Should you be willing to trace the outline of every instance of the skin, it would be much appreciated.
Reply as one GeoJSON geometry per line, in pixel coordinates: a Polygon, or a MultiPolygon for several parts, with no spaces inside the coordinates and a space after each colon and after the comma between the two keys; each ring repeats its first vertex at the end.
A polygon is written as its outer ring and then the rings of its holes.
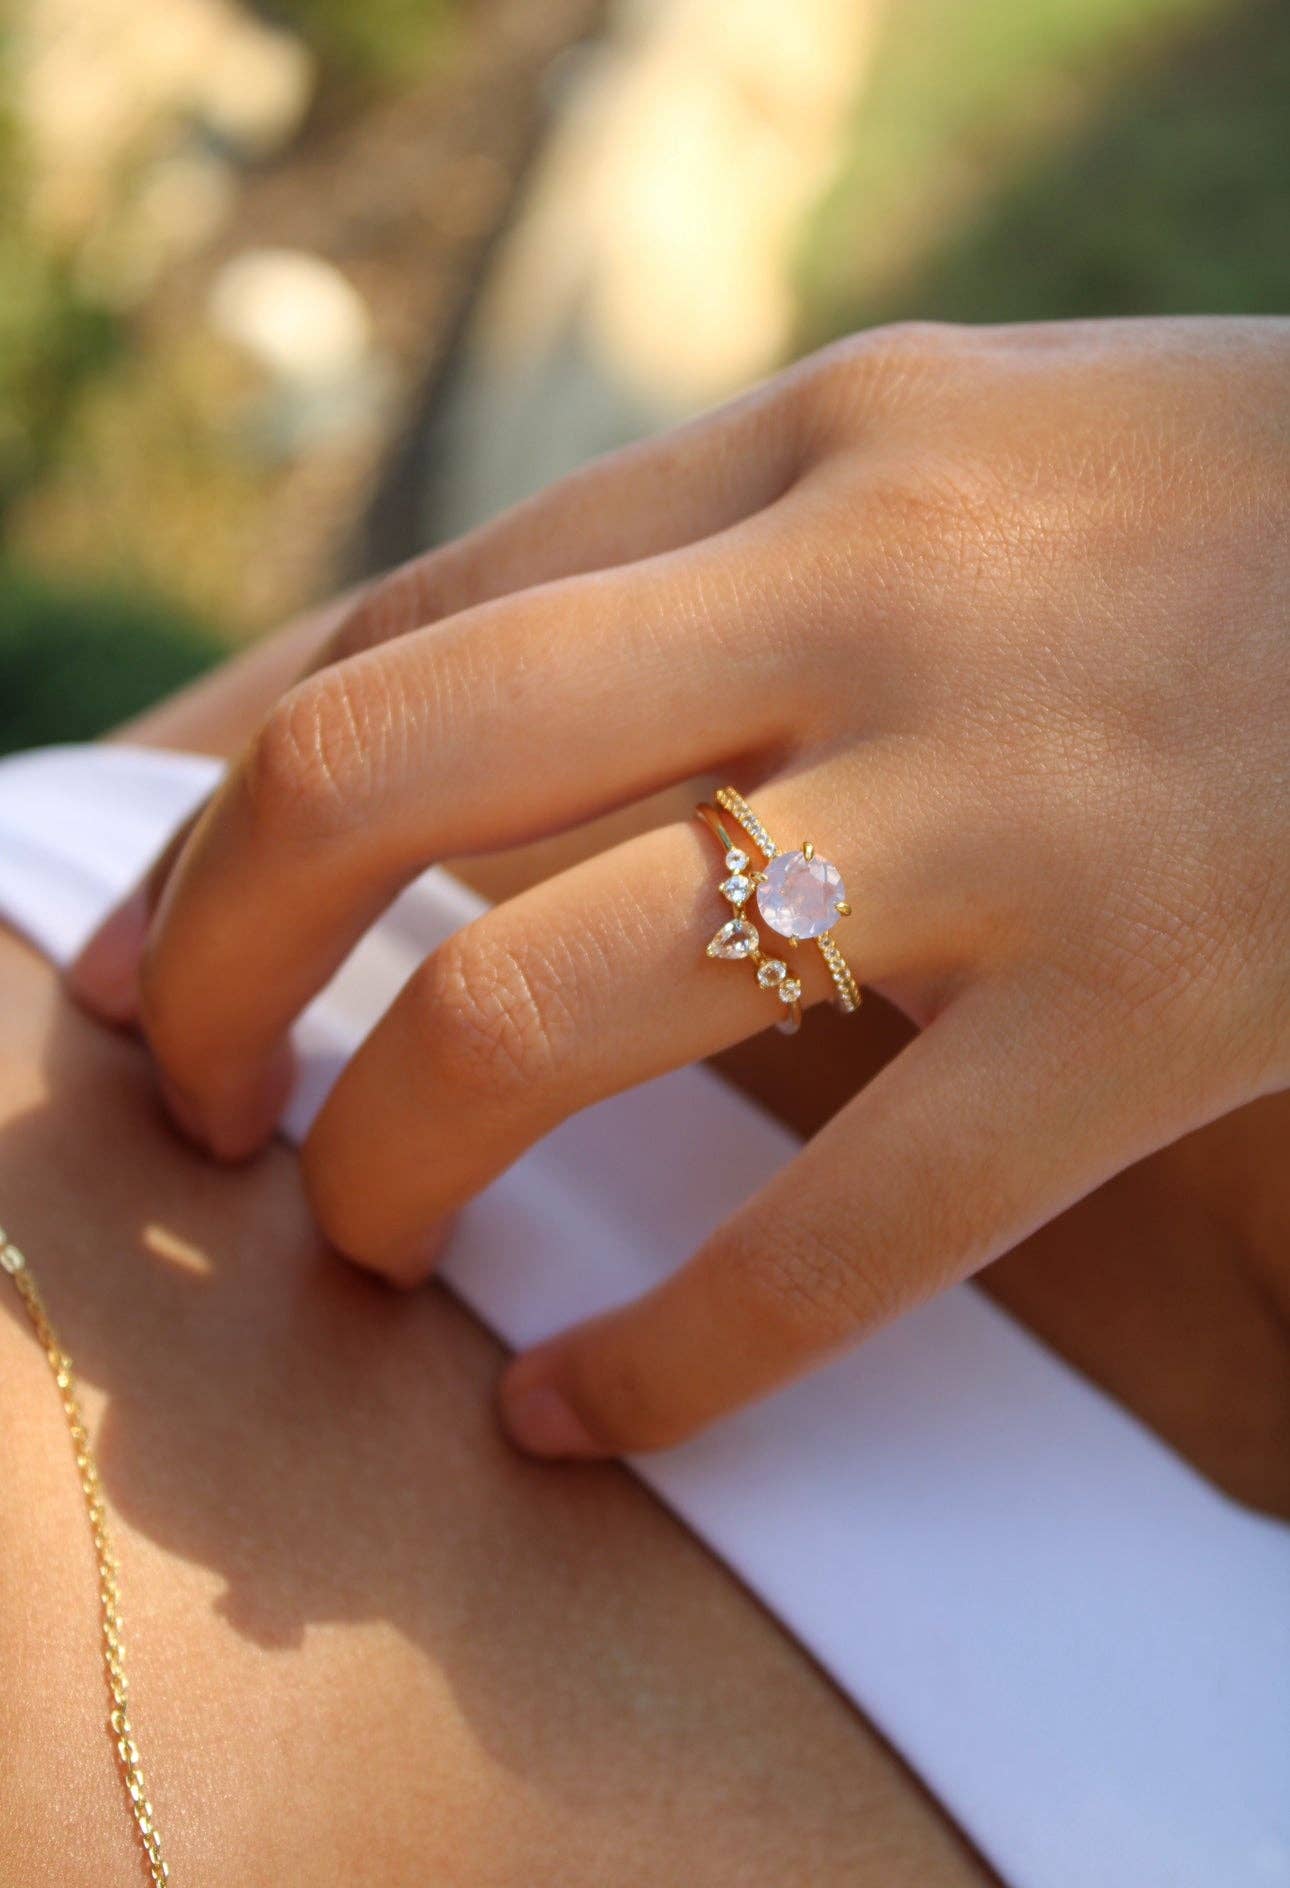
{"type": "MultiPolygon", "coordinates": [[[[527,1888],[537,1876],[568,1883],[750,1888],[803,1878],[847,1888],[967,1888],[993,1879],[882,1743],[740,1590],[626,1475],[611,1467],[545,1468],[501,1447],[485,1406],[501,1353],[439,1289],[400,1299],[319,1249],[293,1156],[278,1144],[235,1172],[205,1162],[157,1114],[142,1045],[88,1024],[61,1000],[53,973],[0,929],[0,1215],[26,1246],[80,1371],[122,1561],[136,1722],[175,1879],[247,1883],[451,1880],[455,1888],[527,1888]]],[[[1250,1105],[1125,1172],[988,1271],[986,1286],[1238,1498],[1290,1514],[1290,1173],[1284,1159],[1290,1096],[1250,1105]]],[[[29,1884],[134,1879],[132,1838],[103,1726],[84,1520],[47,1371],[11,1292],[0,1292],[0,1400],[9,1446],[0,1493],[0,1654],[7,1680],[0,1702],[0,1878],[29,1884]]],[[[819,1008],[797,1041],[762,1034],[723,1058],[723,1067],[805,1132],[901,1050],[909,1029],[876,1001],[853,1020],[819,1008]]],[[[218,753],[236,751],[293,674],[323,648],[336,616],[301,625],[125,732],[132,739],[218,753]]],[[[509,897],[673,811],[655,802],[581,832],[466,866],[491,896],[509,897]]]]}
{"type": "MultiPolygon", "coordinates": [[[[322,1249],[290,1150],[275,1143],[253,1165],[221,1170],[167,1128],[140,1044],[96,1026],[66,1003],[53,971],[0,926],[0,1217],[24,1246],[79,1373],[122,1567],[133,1719],[175,1882],[338,1888],[378,1880],[395,1888],[527,1888],[546,1880],[575,1888],[772,1888],[803,1877],[826,1888],[987,1888],[995,1880],[892,1752],[731,1577],[615,1464],[568,1471],[524,1461],[502,1442],[488,1405],[502,1352],[439,1288],[405,1299],[322,1249]]],[[[30,1888],[138,1880],[136,1847],[105,1729],[90,1549],[58,1401],[15,1294],[0,1287],[0,1419],[7,1442],[0,1486],[0,1750],[0,1880],[30,1888]]],[[[130,739],[218,753],[237,745],[325,626],[306,623],[127,730],[130,739]]],[[[493,861],[518,884],[535,864],[493,861]]]]}
{"type": "MultiPolygon", "coordinates": [[[[321,1251],[288,1150],[275,1146],[250,1170],[218,1171],[163,1127],[138,1046],[98,1029],[61,1001],[55,977],[15,940],[0,934],[0,1207],[24,1246],[81,1376],[121,1564],[134,1725],[175,1882],[332,1888],[376,1880],[396,1888],[529,1888],[535,1882],[640,1888],[772,1888],[798,1878],[837,1888],[983,1888],[992,1879],[901,1764],[734,1581],[615,1464],[570,1472],[524,1461],[501,1441],[487,1405],[500,1351],[440,1290],[406,1300],[321,1251]]],[[[6,1443],[0,1490],[0,1749],[0,1880],[28,1888],[101,1888],[143,1879],[106,1727],[91,1549],[56,1393],[13,1291],[0,1289],[0,1412],[6,1443]]]]}
{"type": "MultiPolygon", "coordinates": [[[[857,975],[913,1024],[913,1038],[678,1275],[640,1302],[516,1361],[501,1388],[512,1435],[543,1455],[595,1455],[668,1445],[999,1255],[1131,1164],[1290,1081],[1290,661],[1290,324],[1216,319],[984,330],[898,329],[857,337],[684,432],[596,465],[492,526],[397,573],[350,609],[314,669],[269,711],[218,797],[81,961],[73,986],[91,1008],[142,1028],[176,1119],[208,1151],[239,1160],[263,1145],[284,1094],[286,1027],[382,906],[422,866],[559,831],[698,774],[733,778],[786,847],[809,835],[847,876],[856,913],[837,933],[857,975]]],[[[622,1086],[738,1042],[765,1026],[770,1002],[744,968],[705,960],[720,859],[695,822],[672,819],[510,897],[439,951],[412,980],[350,1066],[303,1150],[310,1204],[328,1240],[365,1266],[406,1284],[427,1275],[445,1217],[562,1116],[622,1086]]],[[[830,992],[816,952],[794,959],[813,1004],[830,992]]]]}

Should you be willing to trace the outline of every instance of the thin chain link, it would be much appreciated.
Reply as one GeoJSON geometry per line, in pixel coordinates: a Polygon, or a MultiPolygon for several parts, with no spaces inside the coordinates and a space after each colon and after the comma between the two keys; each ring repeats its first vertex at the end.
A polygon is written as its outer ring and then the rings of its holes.
{"type": "Polygon", "coordinates": [[[25,1257],[0,1228],[0,1268],[12,1278],[54,1376],[72,1444],[98,1567],[103,1662],[111,1706],[107,1721],[130,1810],[137,1828],[153,1888],[164,1888],[170,1877],[129,1718],[118,1566],[111,1545],[99,1473],[79,1399],[73,1363],[61,1343],[25,1257]]]}

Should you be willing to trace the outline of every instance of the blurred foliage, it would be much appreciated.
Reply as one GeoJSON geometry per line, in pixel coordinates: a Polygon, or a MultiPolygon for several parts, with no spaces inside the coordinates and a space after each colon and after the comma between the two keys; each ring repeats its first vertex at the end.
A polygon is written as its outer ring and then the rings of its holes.
{"type": "Polygon", "coordinates": [[[998,321],[1155,312],[1283,312],[1290,307],[1290,164],[1287,160],[1287,100],[1290,96],[1290,9],[1271,0],[1241,6],[1213,0],[1031,0],[1028,6],[963,5],[961,0],[903,0],[893,11],[856,115],[855,137],[841,176],[809,233],[802,268],[807,343],[865,324],[915,315],[952,320],[998,321]]]}
{"type": "Polygon", "coordinates": [[[259,7],[263,16],[296,31],[315,51],[325,71],[348,83],[365,81],[388,84],[415,76],[439,48],[441,39],[460,10],[464,0],[274,0],[259,7]]]}
{"type": "Polygon", "coordinates": [[[66,587],[0,562],[0,753],[47,742],[90,738],[144,709],[151,701],[192,679],[225,653],[222,642],[196,622],[179,617],[170,603],[115,588],[66,587]]]}
{"type": "Polygon", "coordinates": [[[0,530],[11,502],[45,473],[59,452],[66,423],[86,383],[118,356],[122,334],[113,315],[75,288],[65,262],[42,247],[29,229],[24,214],[24,169],[17,131],[0,98],[0,530]]]}
{"type": "MultiPolygon", "coordinates": [[[[127,319],[94,298],[78,280],[77,258],[58,251],[31,223],[25,143],[15,114],[10,23],[0,19],[0,544],[11,548],[0,556],[0,751],[51,740],[84,738],[102,731],[198,674],[227,647],[180,601],[212,590],[209,572],[237,541],[241,510],[254,496],[253,482],[237,463],[219,480],[199,458],[210,409],[236,395],[186,355],[159,376],[127,319]],[[169,491],[193,491],[191,541],[182,549],[182,570],[140,552],[134,516],[140,458],[160,454],[169,491]],[[97,582],[42,576],[13,550],[17,510],[28,551],[50,535],[59,549],[50,566],[61,571],[69,549],[73,567],[105,573],[97,582]]],[[[441,52],[465,0],[266,0],[257,10],[298,33],[318,57],[329,111],[344,110],[355,95],[415,81],[441,52]]],[[[176,563],[174,537],[164,548],[176,563]]]]}
{"type": "MultiPolygon", "coordinates": [[[[221,653],[218,642],[163,598],[147,599],[122,587],[63,586],[0,561],[0,752],[57,739],[85,738],[101,732],[197,674],[221,653]]],[[[25,217],[25,172],[21,139],[0,94],[0,537],[15,503],[40,483],[72,449],[86,397],[126,356],[124,328],[118,317],[76,286],[70,262],[40,241],[25,217]]],[[[4,76],[4,44],[0,39],[0,83],[4,76]]]]}
{"type": "MultiPolygon", "coordinates": [[[[1162,311],[1284,311],[1290,308],[1290,174],[1286,133],[1290,78],[1290,7],[1281,0],[887,0],[835,185],[805,232],[799,261],[802,347],[853,327],[910,315],[984,321],[1162,311]]],[[[213,369],[181,352],[162,375],[122,322],[77,286],[73,266],[42,248],[26,221],[23,152],[6,104],[4,31],[0,25],[0,532],[20,508],[24,546],[55,561],[107,569],[132,545],[131,580],[70,588],[0,561],[0,747],[92,734],[198,672],[217,644],[167,590],[193,598],[199,612],[218,591],[218,568],[238,558],[239,533],[258,490],[234,465],[216,481],[195,458],[216,414],[238,398],[213,369]],[[192,519],[179,551],[159,533],[157,554],[140,553],[132,519],[158,463],[192,519]]],[[[255,0],[259,12],[301,34],[320,60],[327,111],[344,111],[365,93],[415,83],[450,43],[464,0],[255,0]]]]}

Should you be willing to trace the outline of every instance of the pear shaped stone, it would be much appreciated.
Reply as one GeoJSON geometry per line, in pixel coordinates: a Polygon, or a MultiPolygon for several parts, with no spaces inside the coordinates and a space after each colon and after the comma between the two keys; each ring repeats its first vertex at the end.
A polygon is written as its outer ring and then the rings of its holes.
{"type": "Polygon", "coordinates": [[[707,946],[707,954],[715,958],[739,960],[749,957],[758,947],[759,935],[755,927],[745,919],[734,917],[720,928],[707,946]]]}

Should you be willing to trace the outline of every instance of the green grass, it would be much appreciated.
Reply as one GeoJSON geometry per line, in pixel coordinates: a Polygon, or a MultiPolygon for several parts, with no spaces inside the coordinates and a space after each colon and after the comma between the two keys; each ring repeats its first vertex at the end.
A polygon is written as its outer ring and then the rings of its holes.
{"type": "Polygon", "coordinates": [[[118,589],[65,587],[0,562],[0,753],[50,742],[91,738],[140,711],[154,700],[194,678],[226,652],[223,644],[203,627],[179,615],[164,602],[118,589]]]}
{"type": "Polygon", "coordinates": [[[808,232],[802,259],[803,339],[807,345],[863,324],[913,316],[984,322],[1150,312],[1268,312],[1290,310],[1290,176],[1286,129],[1290,79],[1290,10],[1278,4],[1223,4],[1221,0],[1035,0],[1023,7],[959,0],[899,0],[857,106],[850,149],[835,185],[808,232]]]}

